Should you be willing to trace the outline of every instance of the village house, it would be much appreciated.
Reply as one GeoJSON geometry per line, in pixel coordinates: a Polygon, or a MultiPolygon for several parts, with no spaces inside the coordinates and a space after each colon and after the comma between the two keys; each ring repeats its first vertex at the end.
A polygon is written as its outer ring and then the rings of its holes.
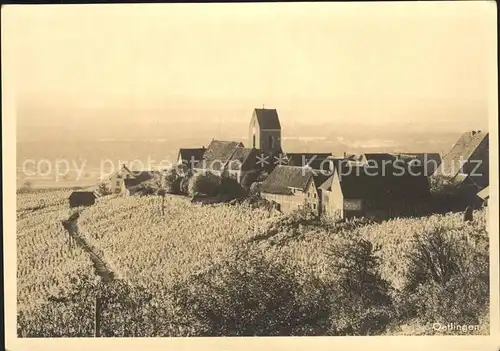
{"type": "Polygon", "coordinates": [[[489,142],[488,133],[477,131],[471,131],[463,134],[448,153],[443,158],[440,167],[437,168],[432,177],[443,179],[461,189],[472,194],[476,194],[478,190],[480,190],[489,185],[489,142]]]}
{"type": "Polygon", "coordinates": [[[228,141],[212,140],[205,151],[201,160],[193,168],[195,172],[210,172],[220,177],[232,178],[241,183],[246,175],[253,173],[258,171],[256,160],[257,153],[255,149],[251,148],[245,148],[242,142],[232,141],[228,141]]]}
{"type": "Polygon", "coordinates": [[[151,180],[155,176],[155,172],[151,171],[134,171],[130,170],[127,166],[123,164],[120,169],[115,172],[108,177],[108,181],[112,193],[115,194],[129,195],[134,192],[134,187],[146,181],[151,180]]]}
{"type": "Polygon", "coordinates": [[[177,161],[178,164],[184,164],[190,169],[200,161],[202,160],[204,152],[206,151],[206,147],[202,147],[200,148],[180,148],[179,151],[177,161]]]}
{"type": "Polygon", "coordinates": [[[402,173],[388,165],[384,173],[376,172],[365,165],[344,165],[344,168],[336,168],[333,174],[320,186],[322,198],[322,212],[325,217],[334,218],[366,217],[383,218],[390,218],[400,216],[413,216],[425,213],[428,209],[426,206],[430,198],[428,178],[424,174],[416,176],[406,172],[402,173]]]}
{"type": "Polygon", "coordinates": [[[318,190],[318,186],[324,181],[326,177],[308,167],[304,167],[283,165],[277,165],[261,185],[261,196],[269,201],[275,202],[279,210],[283,212],[288,213],[298,209],[308,208],[313,212],[319,215],[321,207],[321,195],[318,190]]]}

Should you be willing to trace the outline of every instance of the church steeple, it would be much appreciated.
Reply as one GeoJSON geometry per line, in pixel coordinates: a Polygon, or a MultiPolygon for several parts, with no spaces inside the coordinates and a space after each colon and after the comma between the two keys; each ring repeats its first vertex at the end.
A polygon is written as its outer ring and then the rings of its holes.
{"type": "Polygon", "coordinates": [[[263,109],[255,108],[250,122],[250,128],[249,132],[250,136],[249,144],[254,148],[258,149],[261,153],[269,155],[276,155],[282,151],[281,144],[281,127],[277,111],[276,109],[267,109],[263,105],[263,109]]]}

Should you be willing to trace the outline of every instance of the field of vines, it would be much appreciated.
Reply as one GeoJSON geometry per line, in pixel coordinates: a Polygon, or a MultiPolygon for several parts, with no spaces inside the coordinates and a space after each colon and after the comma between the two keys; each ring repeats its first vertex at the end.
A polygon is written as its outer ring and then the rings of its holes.
{"type": "Polygon", "coordinates": [[[91,262],[81,249],[77,247],[69,249],[68,242],[68,235],[61,224],[61,213],[67,212],[67,196],[70,191],[60,190],[54,191],[39,191],[32,193],[18,194],[17,210],[18,214],[17,227],[17,282],[18,310],[28,312],[32,309],[47,302],[47,298],[59,289],[71,285],[72,277],[93,276],[93,268],[91,262]],[[45,204],[38,208],[41,199],[45,200],[45,204]],[[23,217],[18,215],[24,213],[29,213],[23,217]]]}
{"type": "Polygon", "coordinates": [[[118,274],[134,284],[140,284],[152,289],[161,288],[183,280],[194,274],[208,269],[214,264],[236,251],[245,250],[249,240],[254,233],[264,229],[269,221],[278,216],[276,212],[242,206],[221,205],[215,206],[194,205],[182,198],[170,197],[165,198],[163,214],[161,209],[162,201],[160,197],[133,197],[117,198],[97,204],[83,212],[79,220],[79,230],[93,247],[97,248],[108,263],[117,270],[118,274]]]}

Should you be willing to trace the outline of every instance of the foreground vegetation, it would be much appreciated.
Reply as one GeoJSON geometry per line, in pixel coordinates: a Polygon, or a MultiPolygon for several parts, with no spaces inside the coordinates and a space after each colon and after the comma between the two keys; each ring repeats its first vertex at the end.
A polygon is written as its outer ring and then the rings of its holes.
{"type": "MultiPolygon", "coordinates": [[[[396,219],[378,223],[361,220],[339,223],[318,220],[306,213],[281,214],[271,209],[255,208],[248,203],[201,206],[176,197],[139,197],[111,198],[85,210],[78,221],[80,232],[123,279],[96,284],[86,268],[73,282],[57,285],[58,290],[35,308],[19,316],[19,331],[22,336],[89,336],[93,335],[94,301],[97,295],[102,297],[101,336],[327,335],[456,334],[460,331],[435,331],[432,323],[481,325],[471,333],[487,334],[489,326],[489,252],[485,210],[476,211],[473,223],[463,223],[460,214],[435,215],[416,219],[396,219]]],[[[23,258],[37,253],[40,243],[23,241],[29,227],[18,225],[18,250],[24,250],[23,258]]],[[[50,270],[42,265],[33,265],[33,274],[50,270]]],[[[20,284],[19,297],[26,293],[20,284]]],[[[62,259],[78,261],[74,258],[61,256],[62,259]]],[[[59,263],[66,270],[67,263],[59,263]]],[[[46,217],[47,223],[55,218],[46,217]]]]}

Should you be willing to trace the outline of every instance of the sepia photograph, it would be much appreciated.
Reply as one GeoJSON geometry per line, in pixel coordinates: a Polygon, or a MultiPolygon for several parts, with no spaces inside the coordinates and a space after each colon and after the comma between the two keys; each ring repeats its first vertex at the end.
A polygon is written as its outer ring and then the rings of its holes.
{"type": "Polygon", "coordinates": [[[268,337],[417,336],[492,336],[498,333],[498,165],[496,3],[488,1],[442,2],[313,3],[105,4],[7,6],[2,8],[2,62],[4,209],[4,241],[6,297],[13,339],[87,338],[268,337]]]}

